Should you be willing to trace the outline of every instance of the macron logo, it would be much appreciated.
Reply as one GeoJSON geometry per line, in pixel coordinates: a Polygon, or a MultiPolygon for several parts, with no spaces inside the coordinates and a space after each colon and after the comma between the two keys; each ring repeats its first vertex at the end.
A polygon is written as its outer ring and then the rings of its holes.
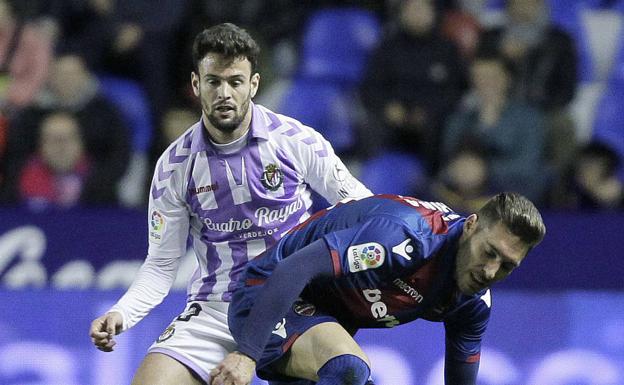
{"type": "Polygon", "coordinates": [[[409,261],[411,261],[411,256],[408,254],[414,252],[414,247],[409,244],[411,240],[412,239],[408,238],[407,239],[392,248],[392,252],[399,255],[409,261]]]}
{"type": "Polygon", "coordinates": [[[395,286],[396,286],[402,290],[415,300],[416,302],[420,303],[423,301],[424,297],[414,288],[399,278],[396,278],[393,282],[395,286]]]}

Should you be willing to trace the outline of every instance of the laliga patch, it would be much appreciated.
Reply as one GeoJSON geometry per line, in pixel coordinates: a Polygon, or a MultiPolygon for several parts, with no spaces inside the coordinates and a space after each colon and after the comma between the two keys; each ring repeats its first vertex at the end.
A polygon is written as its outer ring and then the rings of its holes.
{"type": "Polygon", "coordinates": [[[348,248],[347,252],[350,272],[357,272],[377,268],[382,265],[385,259],[385,250],[382,245],[374,242],[352,246],[348,248]]]}
{"type": "Polygon", "coordinates": [[[157,244],[160,244],[162,239],[162,235],[164,231],[166,223],[163,215],[156,210],[151,213],[149,224],[149,240],[157,244]]]}
{"type": "Polygon", "coordinates": [[[173,336],[175,332],[175,323],[170,324],[157,339],[156,343],[161,343],[167,340],[173,336]]]}

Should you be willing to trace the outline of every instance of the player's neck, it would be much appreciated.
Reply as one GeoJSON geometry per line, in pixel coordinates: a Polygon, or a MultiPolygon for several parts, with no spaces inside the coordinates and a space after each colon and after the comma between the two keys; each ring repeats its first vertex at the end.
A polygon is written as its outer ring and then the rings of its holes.
{"type": "Polygon", "coordinates": [[[246,135],[250,128],[251,122],[251,108],[239,126],[234,130],[230,132],[225,132],[214,127],[208,120],[204,115],[202,118],[203,122],[206,129],[209,137],[212,142],[219,144],[229,144],[236,141],[246,135]]]}

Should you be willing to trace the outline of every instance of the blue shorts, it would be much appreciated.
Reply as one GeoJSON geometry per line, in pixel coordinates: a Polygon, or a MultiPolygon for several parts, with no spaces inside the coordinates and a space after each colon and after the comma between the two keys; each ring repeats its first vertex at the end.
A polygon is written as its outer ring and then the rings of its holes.
{"type": "MultiPolygon", "coordinates": [[[[260,359],[257,363],[256,370],[260,378],[271,381],[293,381],[298,379],[280,374],[275,371],[272,364],[285,355],[297,338],[309,329],[318,324],[328,322],[338,322],[334,317],[322,312],[314,305],[298,299],[290,308],[288,312],[275,327],[260,359]]],[[[249,313],[259,291],[263,285],[243,286],[234,292],[229,311],[229,326],[232,333],[235,337],[243,325],[249,313]]]]}

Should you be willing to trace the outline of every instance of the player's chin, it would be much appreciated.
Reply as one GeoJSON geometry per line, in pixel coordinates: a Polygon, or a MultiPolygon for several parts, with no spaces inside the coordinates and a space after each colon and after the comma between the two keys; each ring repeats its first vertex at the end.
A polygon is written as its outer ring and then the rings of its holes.
{"type": "Polygon", "coordinates": [[[467,295],[472,295],[476,293],[482,289],[473,282],[471,281],[465,281],[463,282],[458,282],[458,287],[461,293],[467,295]]]}

